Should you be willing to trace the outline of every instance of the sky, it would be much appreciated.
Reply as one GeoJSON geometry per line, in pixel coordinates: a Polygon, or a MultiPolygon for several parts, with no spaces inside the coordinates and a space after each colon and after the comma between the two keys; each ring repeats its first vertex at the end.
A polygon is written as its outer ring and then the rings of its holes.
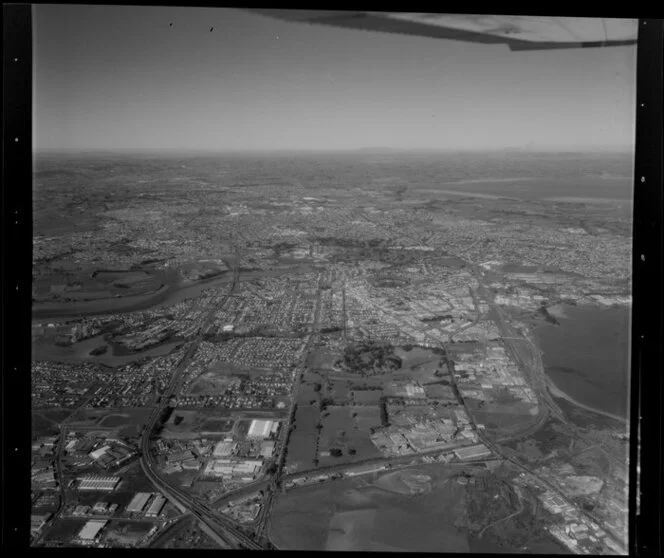
{"type": "Polygon", "coordinates": [[[60,5],[34,5],[33,145],[35,149],[172,149],[195,150],[344,149],[383,147],[411,149],[592,148],[633,145],[634,127],[636,46],[513,52],[504,45],[489,45],[284,22],[235,9],[201,8],[60,5]]]}

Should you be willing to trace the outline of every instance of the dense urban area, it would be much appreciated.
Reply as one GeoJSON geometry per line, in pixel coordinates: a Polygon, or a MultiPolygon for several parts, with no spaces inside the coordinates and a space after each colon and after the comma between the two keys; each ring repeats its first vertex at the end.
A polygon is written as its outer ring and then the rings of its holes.
{"type": "Polygon", "coordinates": [[[543,324],[557,325],[565,306],[611,308],[631,305],[631,220],[629,200],[572,192],[590,179],[599,192],[631,169],[628,155],[562,154],[385,155],[361,152],[352,154],[199,156],[39,155],[34,166],[34,191],[32,420],[32,546],[450,551],[624,554],[627,540],[627,428],[624,421],[575,404],[556,390],[547,376],[535,330],[543,324]],[[488,193],[495,177],[537,173],[552,179],[543,184],[514,180],[512,191],[488,193]]]}

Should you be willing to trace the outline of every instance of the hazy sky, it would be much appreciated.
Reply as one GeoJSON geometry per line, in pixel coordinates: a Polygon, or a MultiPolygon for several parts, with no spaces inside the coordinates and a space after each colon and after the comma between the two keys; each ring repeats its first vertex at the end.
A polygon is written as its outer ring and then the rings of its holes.
{"type": "Polygon", "coordinates": [[[406,148],[488,148],[509,146],[566,147],[633,143],[636,46],[513,53],[504,45],[488,45],[288,23],[237,10],[204,8],[38,5],[34,7],[34,148],[150,148],[229,149],[401,147],[406,148]]]}

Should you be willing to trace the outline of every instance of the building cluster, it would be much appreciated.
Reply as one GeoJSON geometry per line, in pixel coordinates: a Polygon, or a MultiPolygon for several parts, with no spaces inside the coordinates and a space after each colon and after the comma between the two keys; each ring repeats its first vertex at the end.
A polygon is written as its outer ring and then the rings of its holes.
{"type": "Polygon", "coordinates": [[[171,474],[187,471],[199,472],[202,477],[214,478],[229,483],[246,482],[257,478],[266,463],[274,458],[280,425],[279,421],[255,419],[251,421],[245,435],[239,434],[230,435],[221,440],[216,441],[204,438],[192,440],[157,440],[158,464],[164,473],[171,474]]]}
{"type": "Polygon", "coordinates": [[[138,492],[132,499],[126,508],[126,512],[133,517],[143,517],[154,518],[159,517],[167,501],[165,497],[161,494],[155,493],[150,493],[138,492]]]}
{"type": "Polygon", "coordinates": [[[317,274],[309,273],[287,282],[282,278],[266,278],[247,283],[244,287],[241,295],[226,303],[215,317],[215,331],[219,333],[225,332],[224,327],[232,325],[235,333],[239,335],[245,335],[262,331],[268,331],[280,335],[299,334],[312,322],[317,293],[317,274]]]}
{"type": "Polygon", "coordinates": [[[163,495],[155,493],[148,493],[140,492],[135,494],[123,510],[117,502],[110,502],[102,499],[97,501],[92,505],[80,504],[72,504],[65,511],[65,515],[70,515],[73,517],[101,517],[107,519],[117,518],[132,519],[156,519],[160,518],[168,501],[163,495]]]}
{"type": "Polygon", "coordinates": [[[165,356],[155,358],[143,363],[131,363],[112,370],[93,363],[68,364],[51,361],[32,361],[32,395],[33,409],[44,408],[72,408],[80,406],[84,399],[87,408],[141,407],[151,404],[160,392],[165,389],[176,366],[184,353],[184,349],[180,348],[165,356]]]}
{"type": "Polygon", "coordinates": [[[266,337],[236,338],[220,344],[203,341],[185,373],[185,377],[178,401],[179,406],[189,407],[222,406],[228,408],[284,408],[292,390],[295,363],[300,359],[305,346],[303,340],[266,337]],[[205,380],[210,375],[210,381],[205,380]]]}
{"type": "MultiPolygon", "coordinates": [[[[450,336],[462,326],[471,326],[478,310],[469,289],[478,285],[470,273],[463,271],[455,273],[441,267],[438,275],[423,276],[421,266],[392,270],[387,274],[380,272],[349,278],[344,285],[346,300],[346,327],[351,330],[353,335],[381,339],[395,343],[414,342],[425,345],[447,342],[450,336]]],[[[477,334],[493,335],[494,331],[486,328],[477,334]]]]}
{"type": "Polygon", "coordinates": [[[87,521],[86,523],[79,532],[77,536],[78,541],[84,544],[92,544],[96,542],[101,538],[102,532],[108,523],[108,520],[102,519],[95,519],[87,521]]]}
{"type": "Polygon", "coordinates": [[[63,465],[79,469],[92,467],[100,472],[124,466],[138,453],[136,448],[124,441],[116,438],[108,438],[100,439],[94,436],[85,435],[81,436],[74,431],[70,431],[65,441],[62,456],[63,465]]]}
{"type": "Polygon", "coordinates": [[[487,345],[485,350],[470,351],[456,355],[453,364],[453,368],[457,386],[460,394],[465,398],[471,398],[486,402],[494,401],[499,393],[506,391],[517,400],[532,405],[537,405],[537,398],[534,392],[528,385],[522,373],[514,362],[507,354],[504,347],[500,343],[495,342],[487,345]]]}
{"type": "Polygon", "coordinates": [[[72,486],[79,491],[92,491],[113,492],[121,482],[121,477],[110,475],[99,475],[91,474],[76,478],[72,486]]]}
{"type": "Polygon", "coordinates": [[[501,338],[501,333],[495,323],[490,320],[483,320],[477,322],[468,324],[467,326],[463,326],[454,332],[452,338],[454,342],[481,342],[494,341],[501,338]]]}
{"type": "Polygon", "coordinates": [[[243,340],[243,343],[239,344],[233,357],[233,362],[244,367],[262,368],[283,367],[291,366],[297,363],[302,356],[305,345],[304,341],[300,339],[279,338],[267,337],[251,337],[243,340]]]}
{"type": "Polygon", "coordinates": [[[113,516],[118,512],[119,506],[117,503],[111,503],[101,500],[94,503],[92,506],[88,505],[76,505],[72,511],[72,515],[77,517],[93,515],[113,516]]]}
{"type": "Polygon", "coordinates": [[[577,507],[546,486],[536,476],[526,473],[521,473],[512,481],[518,486],[527,487],[535,491],[542,506],[550,515],[551,520],[545,528],[559,541],[574,553],[581,554],[597,553],[598,545],[605,554],[607,550],[613,553],[624,554],[626,550],[615,543],[612,538],[607,536],[607,532],[596,522],[580,512],[577,507]]]}
{"type": "MultiPolygon", "coordinates": [[[[523,225],[516,223],[493,222],[463,219],[447,214],[444,224],[439,222],[439,227],[446,229],[437,234],[443,235],[451,253],[464,253],[466,257],[475,262],[500,261],[520,263],[526,261],[532,265],[558,269],[564,272],[593,278],[599,282],[608,276],[619,277],[628,277],[631,272],[631,246],[629,238],[606,232],[600,235],[580,234],[565,228],[547,227],[534,224],[523,225]]],[[[431,242],[435,244],[438,239],[434,237],[431,242]]]]}
{"type": "Polygon", "coordinates": [[[72,364],[67,364],[50,361],[33,361],[31,366],[32,394],[32,409],[47,408],[62,408],[69,409],[79,406],[88,389],[96,383],[104,380],[106,375],[95,365],[90,363],[72,364]]]}
{"type": "Polygon", "coordinates": [[[456,400],[450,405],[434,405],[434,400],[427,400],[425,389],[411,383],[399,388],[400,397],[386,396],[385,405],[389,426],[376,429],[371,436],[372,442],[384,456],[397,456],[443,450],[460,445],[469,445],[477,442],[477,436],[464,409],[456,400]]]}
{"type": "Polygon", "coordinates": [[[31,447],[31,484],[34,489],[44,489],[55,488],[58,484],[55,467],[55,448],[58,440],[58,436],[44,436],[35,440],[31,447]]]}

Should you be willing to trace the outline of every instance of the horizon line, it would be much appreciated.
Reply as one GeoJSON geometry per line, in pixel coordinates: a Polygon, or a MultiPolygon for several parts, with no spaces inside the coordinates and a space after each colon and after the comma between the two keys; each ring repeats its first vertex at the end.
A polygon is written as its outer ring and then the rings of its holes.
{"type": "Polygon", "coordinates": [[[461,147],[457,148],[447,147],[375,147],[337,148],[313,148],[309,147],[297,148],[224,148],[144,147],[121,147],[117,148],[105,147],[93,148],[87,147],[83,148],[73,147],[64,148],[54,147],[41,147],[32,149],[33,155],[41,153],[78,153],[82,154],[103,153],[213,153],[221,154],[260,153],[415,153],[419,152],[436,153],[493,152],[526,153],[568,153],[572,152],[585,153],[615,152],[632,153],[636,146],[629,144],[599,146],[550,146],[528,147],[511,146],[499,147],[461,147]]]}

